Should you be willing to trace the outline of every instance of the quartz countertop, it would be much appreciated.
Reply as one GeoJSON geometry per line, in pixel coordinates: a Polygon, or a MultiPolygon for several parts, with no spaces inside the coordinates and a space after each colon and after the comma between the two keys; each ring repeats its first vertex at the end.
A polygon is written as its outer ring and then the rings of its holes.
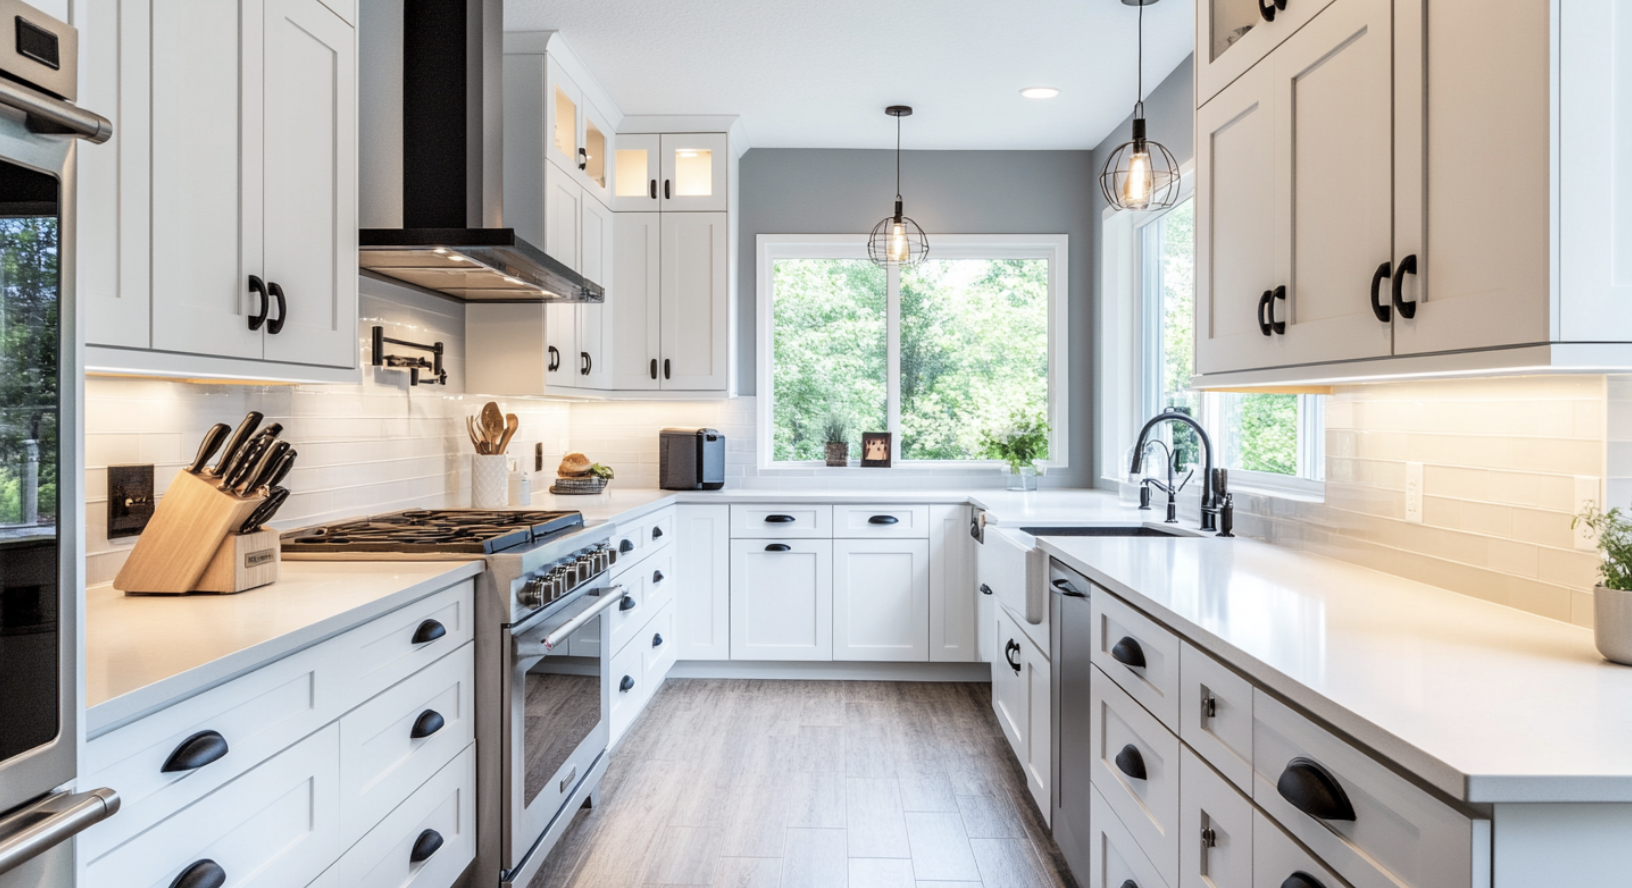
{"type": "Polygon", "coordinates": [[[1591,631],[1358,566],[1246,539],[1044,537],[1038,538],[1044,550],[1281,695],[1454,798],[1470,802],[1632,802],[1632,668],[1610,664],[1595,651],[1591,631]]]}
{"type": "Polygon", "coordinates": [[[482,573],[483,561],[438,562],[283,562],[278,583],[232,595],[128,596],[106,584],[86,589],[85,647],[86,735],[92,736],[317,643],[406,604],[482,573]]]}

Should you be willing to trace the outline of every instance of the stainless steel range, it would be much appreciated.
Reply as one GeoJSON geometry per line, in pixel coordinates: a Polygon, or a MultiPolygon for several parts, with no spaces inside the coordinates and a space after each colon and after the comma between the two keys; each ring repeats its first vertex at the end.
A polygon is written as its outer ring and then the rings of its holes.
{"type": "Polygon", "coordinates": [[[596,800],[609,742],[611,623],[600,613],[624,602],[625,594],[605,580],[618,555],[609,545],[614,528],[608,524],[589,526],[578,512],[413,510],[295,531],[283,536],[283,556],[289,560],[448,560],[461,557],[485,559],[488,569],[476,582],[477,843],[472,885],[527,886],[579,808],[596,800]]]}

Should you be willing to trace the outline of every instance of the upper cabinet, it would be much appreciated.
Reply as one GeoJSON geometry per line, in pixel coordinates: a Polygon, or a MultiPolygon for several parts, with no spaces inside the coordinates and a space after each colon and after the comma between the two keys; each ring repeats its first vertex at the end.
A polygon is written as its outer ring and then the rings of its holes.
{"type": "Polygon", "coordinates": [[[547,128],[548,157],[564,169],[571,171],[576,181],[597,199],[606,202],[610,199],[614,168],[609,161],[615,148],[614,122],[593,105],[591,97],[565,69],[561,52],[557,50],[546,55],[545,106],[544,120],[547,128]]]}
{"type": "Polygon", "coordinates": [[[614,208],[621,212],[724,212],[730,209],[730,181],[733,158],[729,133],[624,133],[619,136],[615,155],[616,183],[614,190],[614,208]]]}
{"type": "Polygon", "coordinates": [[[1416,374],[1632,368],[1632,250],[1632,190],[1615,186],[1632,167],[1632,76],[1614,60],[1632,55],[1632,27],[1611,0],[1572,3],[1569,17],[1553,16],[1546,5],[1504,0],[1497,6],[1410,0],[1289,0],[1273,19],[1227,26],[1254,4],[1198,0],[1197,127],[1197,385],[1204,388],[1336,381],[1416,374]]]}
{"type": "Polygon", "coordinates": [[[339,382],[358,379],[356,35],[352,26],[319,0],[272,0],[181,6],[117,0],[91,0],[83,32],[97,51],[82,54],[87,97],[108,96],[118,127],[113,143],[81,154],[80,290],[87,307],[87,366],[98,372],[339,382]]]}

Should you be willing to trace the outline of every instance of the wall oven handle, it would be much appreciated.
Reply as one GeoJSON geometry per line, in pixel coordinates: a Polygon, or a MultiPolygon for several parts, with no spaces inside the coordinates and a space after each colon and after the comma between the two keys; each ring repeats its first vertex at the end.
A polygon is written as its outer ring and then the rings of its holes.
{"type": "Polygon", "coordinates": [[[120,798],[113,789],[102,788],[83,793],[60,793],[24,808],[0,821],[0,874],[13,869],[89,827],[111,816],[119,810],[120,798]]]}
{"type": "Polygon", "coordinates": [[[62,100],[55,98],[13,81],[0,79],[0,103],[27,114],[27,125],[31,131],[49,134],[63,134],[84,138],[96,144],[106,143],[113,136],[113,125],[106,118],[62,100]]]}
{"type": "Polygon", "coordinates": [[[522,658],[546,656],[563,643],[577,630],[607,610],[621,603],[625,596],[625,588],[621,583],[598,591],[601,600],[539,640],[535,641],[518,636],[515,641],[516,655],[522,658]]]}

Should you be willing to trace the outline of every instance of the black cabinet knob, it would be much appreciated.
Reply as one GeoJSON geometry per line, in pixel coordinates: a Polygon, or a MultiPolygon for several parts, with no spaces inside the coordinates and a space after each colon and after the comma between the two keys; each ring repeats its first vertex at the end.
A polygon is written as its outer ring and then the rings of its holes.
{"type": "Polygon", "coordinates": [[[171,884],[169,888],[218,888],[225,884],[227,876],[223,868],[212,859],[202,859],[195,862],[182,871],[171,884]]]}
{"type": "Polygon", "coordinates": [[[623,539],[619,545],[619,551],[626,554],[630,552],[634,551],[635,545],[631,539],[623,539]]]}
{"type": "Polygon", "coordinates": [[[433,829],[425,829],[416,839],[411,849],[410,858],[411,864],[420,864],[432,856],[444,845],[444,840],[440,833],[433,829]]]}
{"type": "Polygon", "coordinates": [[[1141,647],[1137,641],[1131,637],[1123,637],[1113,647],[1111,651],[1112,658],[1130,668],[1145,668],[1147,664],[1146,658],[1141,647]]]}
{"type": "Polygon", "coordinates": [[[661,646],[664,642],[664,640],[660,633],[654,633],[651,646],[654,648],[661,646]]]}
{"type": "Polygon", "coordinates": [[[663,537],[664,533],[660,527],[652,527],[651,535],[654,540],[663,537]]]}
{"type": "Polygon", "coordinates": [[[765,547],[765,552],[786,552],[791,551],[791,546],[784,544],[770,544],[765,547]]]}
{"type": "Polygon", "coordinates": [[[982,594],[989,595],[994,595],[993,591],[989,585],[985,584],[980,584],[979,590],[982,594]]]}
{"type": "Polygon", "coordinates": [[[422,739],[433,735],[445,726],[445,718],[436,711],[427,709],[417,718],[411,730],[411,739],[422,739]]]}
{"type": "Polygon", "coordinates": [[[619,608],[620,612],[626,612],[633,609],[638,606],[638,602],[631,596],[626,595],[620,603],[619,608]]]}
{"type": "Polygon", "coordinates": [[[619,684],[620,691],[625,692],[632,690],[635,685],[635,681],[631,676],[625,675],[621,680],[619,684]]]}
{"type": "Polygon", "coordinates": [[[1348,796],[1332,773],[1313,759],[1297,757],[1290,761],[1277,781],[1277,791],[1287,801],[1305,814],[1325,821],[1355,821],[1356,813],[1348,796]]]}
{"type": "Polygon", "coordinates": [[[869,518],[869,524],[876,525],[893,525],[899,523],[899,519],[895,516],[889,515],[876,515],[869,518]]]}
{"type": "Polygon", "coordinates": [[[1305,872],[1300,871],[1294,873],[1282,882],[1280,888],[1325,888],[1324,884],[1305,872]]]}
{"type": "Polygon", "coordinates": [[[229,747],[223,735],[213,730],[206,730],[194,734],[181,742],[165,761],[161,768],[161,773],[174,773],[194,770],[214,762],[224,757],[229,751],[229,747]]]}
{"type": "Polygon", "coordinates": [[[411,643],[415,645],[424,644],[443,637],[447,634],[444,625],[435,619],[428,619],[420,623],[411,639],[411,643]]]}
{"type": "Polygon", "coordinates": [[[1139,780],[1147,780],[1148,774],[1145,763],[1141,753],[1133,744],[1127,744],[1114,756],[1114,762],[1119,770],[1129,778],[1139,780]]]}
{"type": "Polygon", "coordinates": [[[661,571],[659,570],[653,572],[652,579],[653,584],[661,583],[665,578],[661,571]]]}

